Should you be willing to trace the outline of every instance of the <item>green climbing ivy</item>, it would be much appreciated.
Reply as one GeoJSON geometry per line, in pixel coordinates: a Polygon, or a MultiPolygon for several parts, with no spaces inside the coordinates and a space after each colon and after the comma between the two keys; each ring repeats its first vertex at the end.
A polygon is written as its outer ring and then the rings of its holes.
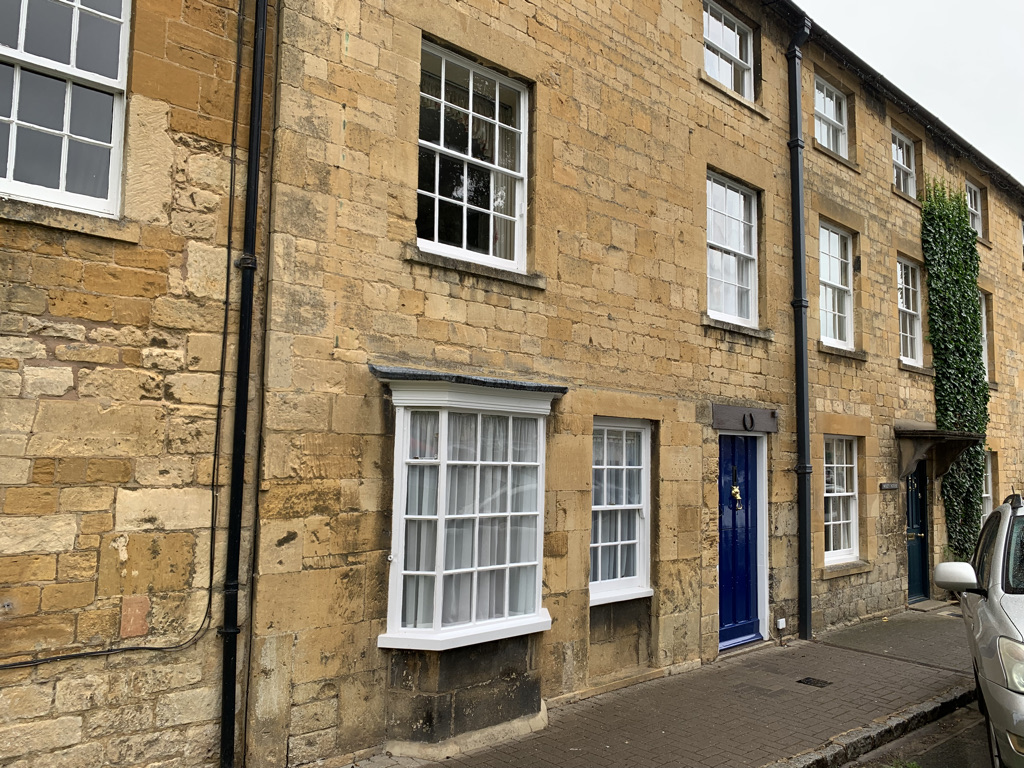
{"type": "MultiPolygon", "coordinates": [[[[987,429],[989,392],[982,355],[981,311],[977,286],[979,263],[975,231],[971,228],[965,193],[954,192],[941,182],[930,181],[926,186],[922,209],[922,245],[927,273],[929,337],[932,347],[935,376],[936,423],[938,429],[983,433],[987,429]]],[[[945,510],[949,546],[956,559],[967,559],[973,551],[979,530],[984,472],[984,447],[979,445],[969,449],[959,457],[942,480],[941,489],[945,510]]]]}

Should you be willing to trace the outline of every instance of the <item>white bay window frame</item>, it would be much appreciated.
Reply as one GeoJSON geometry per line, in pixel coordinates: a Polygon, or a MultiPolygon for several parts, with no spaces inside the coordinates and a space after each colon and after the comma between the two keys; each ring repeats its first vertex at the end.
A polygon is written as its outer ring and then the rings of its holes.
{"type": "MultiPolygon", "coordinates": [[[[0,160],[0,196],[112,218],[120,212],[124,141],[125,101],[132,4],[123,0],[51,0],[44,14],[41,0],[14,0],[6,5],[0,24],[6,28],[0,32],[0,160]],[[44,141],[48,152],[60,153],[56,188],[47,182],[26,180],[16,167],[16,160],[28,161],[30,141],[41,147],[44,141]],[[106,168],[94,170],[92,175],[106,184],[105,197],[68,188],[76,183],[68,168],[73,154],[85,175],[105,152],[107,156],[106,168]],[[28,113],[40,113],[40,89],[28,83],[64,84],[62,111],[43,120],[28,113]],[[117,24],[116,74],[103,74],[93,71],[106,46],[112,44],[106,38],[89,48],[88,34],[103,36],[102,29],[110,30],[117,24]],[[67,34],[67,62],[55,58],[54,37],[67,34]],[[57,32],[51,24],[56,13],[68,27],[57,32]],[[109,119],[109,135],[95,123],[97,115],[102,123],[109,119]],[[50,49],[50,56],[39,52],[40,46],[50,49]],[[33,24],[47,26],[38,30],[31,31],[33,24]],[[11,19],[16,19],[16,27],[9,26],[11,19]],[[109,106],[100,104],[110,97],[109,106]]],[[[86,184],[84,175],[78,184],[86,184]]]]}
{"type": "Polygon", "coordinates": [[[417,246],[425,252],[513,272],[526,273],[526,229],[529,116],[527,86],[440,47],[426,42],[422,43],[421,63],[417,235],[417,246]],[[471,230],[478,239],[486,228],[486,246],[470,237],[471,230]],[[452,227],[458,214],[458,232],[452,227]]]}
{"type": "Polygon", "coordinates": [[[859,559],[859,505],[857,459],[857,438],[849,436],[826,435],[824,457],[824,562],[826,566],[853,561],[859,559]]]}
{"type": "Polygon", "coordinates": [[[650,586],[650,509],[651,427],[648,421],[597,417],[594,421],[592,464],[592,511],[590,557],[590,605],[596,605],[653,596],[650,586]]]}
{"type": "Polygon", "coordinates": [[[921,270],[917,264],[903,259],[897,260],[898,279],[898,303],[900,334],[900,360],[919,367],[923,361],[922,345],[922,333],[921,270]]]}
{"type": "Polygon", "coordinates": [[[541,602],[545,444],[545,424],[554,395],[549,391],[512,390],[438,381],[391,381],[390,385],[396,413],[394,464],[395,476],[387,631],[377,639],[380,647],[439,651],[547,630],[552,622],[541,602]],[[417,511],[433,510],[433,514],[406,514],[410,507],[410,478],[423,466],[436,467],[433,489],[428,481],[429,501],[416,507],[417,511]],[[482,425],[487,418],[490,425],[506,423],[504,447],[486,458],[482,425]],[[430,437],[434,449],[422,450],[425,418],[416,420],[419,429],[414,436],[414,414],[436,414],[436,434],[430,437]],[[501,581],[494,603],[501,615],[482,616],[479,592],[501,581]],[[477,425],[472,449],[448,430],[472,423],[477,425]],[[512,437],[517,425],[534,424],[533,443],[516,445],[512,437]],[[517,592],[519,609],[512,606],[513,575],[526,577],[533,575],[517,592]],[[411,586],[429,602],[410,615],[411,586]],[[411,532],[410,525],[433,526],[433,540],[411,532]],[[531,504],[529,484],[515,486],[517,469],[522,477],[536,477],[531,504]],[[483,475],[490,470],[493,479],[485,497],[483,475]],[[410,542],[426,547],[424,552],[406,552],[410,542]],[[466,524],[473,534],[467,539],[457,532],[466,524]],[[460,487],[449,478],[474,478],[460,487]],[[517,510],[513,504],[518,492],[525,509],[517,510]],[[468,587],[468,604],[456,591],[468,587]],[[463,493],[471,484],[472,494],[463,493]]]}
{"type": "Polygon", "coordinates": [[[982,522],[993,510],[993,463],[992,459],[993,453],[985,450],[982,498],[982,522]]]}
{"type": "Polygon", "coordinates": [[[849,124],[848,101],[846,95],[819,77],[815,77],[815,137],[820,145],[844,158],[848,158],[848,128],[849,124]]]}
{"type": "Polygon", "coordinates": [[[714,173],[707,175],[707,300],[708,316],[748,327],[757,327],[759,323],[758,292],[758,263],[757,196],[755,192],[714,173]]]}
{"type": "Polygon", "coordinates": [[[703,0],[703,32],[705,52],[704,61],[704,71],[708,76],[728,89],[749,100],[753,100],[753,34],[750,28],[715,3],[703,0]]]}
{"type": "Polygon", "coordinates": [[[853,328],[854,304],[853,287],[852,238],[849,233],[825,224],[819,224],[819,305],[821,341],[826,344],[846,349],[854,349],[853,328]]]}

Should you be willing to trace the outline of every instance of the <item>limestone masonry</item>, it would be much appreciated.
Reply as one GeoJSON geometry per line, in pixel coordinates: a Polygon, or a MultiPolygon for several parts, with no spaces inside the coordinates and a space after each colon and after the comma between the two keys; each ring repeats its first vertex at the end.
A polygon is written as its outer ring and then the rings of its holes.
{"type": "Polygon", "coordinates": [[[803,14],[793,3],[628,1],[283,0],[270,5],[255,219],[245,224],[254,9],[214,0],[52,3],[75,48],[44,41],[30,0],[22,0],[17,35],[0,48],[0,768],[181,767],[221,765],[224,606],[232,466],[242,461],[240,610],[233,761],[246,767],[339,766],[380,751],[438,756],[545,725],[546,708],[709,662],[726,648],[894,613],[931,594],[930,568],[948,556],[940,486],[952,439],[936,433],[919,204],[928,178],[966,192],[981,259],[979,294],[990,395],[985,505],[997,504],[1022,482],[1021,320],[1017,311],[1024,258],[1024,187],[949,130],[818,27],[800,47],[810,424],[811,530],[798,525],[796,351],[787,51],[803,14]],[[248,409],[234,398],[242,303],[238,262],[247,225],[257,260],[248,409]],[[811,627],[800,627],[799,537],[810,536],[811,627]],[[235,417],[247,426],[244,455],[232,455],[235,417]]]}

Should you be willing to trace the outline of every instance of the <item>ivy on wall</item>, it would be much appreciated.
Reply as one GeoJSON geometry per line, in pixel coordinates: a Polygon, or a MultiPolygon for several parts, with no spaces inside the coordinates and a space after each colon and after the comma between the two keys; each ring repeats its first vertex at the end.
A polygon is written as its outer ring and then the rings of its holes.
{"type": "MultiPolygon", "coordinates": [[[[927,276],[929,339],[932,345],[935,376],[936,425],[938,429],[984,433],[987,427],[989,391],[982,354],[981,312],[978,289],[979,259],[975,232],[970,223],[965,193],[952,191],[942,182],[930,181],[926,186],[922,209],[922,244],[927,276]]],[[[949,545],[955,559],[968,559],[973,551],[979,532],[984,474],[984,447],[979,445],[970,448],[961,455],[943,478],[941,488],[945,511],[949,545]]]]}

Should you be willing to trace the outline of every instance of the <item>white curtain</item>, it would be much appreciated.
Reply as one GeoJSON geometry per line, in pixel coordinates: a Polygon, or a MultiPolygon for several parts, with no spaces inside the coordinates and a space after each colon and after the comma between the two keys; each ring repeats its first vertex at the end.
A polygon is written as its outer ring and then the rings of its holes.
{"type": "Polygon", "coordinates": [[[436,459],[438,455],[438,434],[439,414],[435,411],[412,411],[410,419],[409,452],[409,458],[416,459],[436,459]]]}
{"type": "Polygon", "coordinates": [[[442,607],[442,625],[447,626],[469,622],[471,618],[471,605],[472,573],[461,573],[444,575],[443,584],[442,607]]]}
{"type": "Polygon", "coordinates": [[[537,560],[537,517],[533,516],[516,516],[510,518],[510,563],[534,562],[537,560]]]}
{"type": "Polygon", "coordinates": [[[503,416],[486,416],[482,416],[481,433],[480,460],[486,462],[506,462],[508,458],[508,418],[503,416]]]}
{"type": "Polygon", "coordinates": [[[509,575],[509,608],[508,612],[510,616],[530,614],[535,611],[536,585],[536,565],[510,569],[509,575]]]}
{"type": "Polygon", "coordinates": [[[446,571],[467,569],[473,567],[473,551],[475,518],[448,520],[446,526],[444,567],[446,571]]]}
{"type": "Polygon", "coordinates": [[[509,520],[503,516],[494,518],[479,518],[479,566],[503,565],[507,562],[506,555],[507,525],[509,520]]]}
{"type": "Polygon", "coordinates": [[[511,512],[538,512],[538,467],[521,467],[513,466],[512,471],[512,487],[513,485],[511,512]]]}
{"type": "Polygon", "coordinates": [[[480,466],[480,496],[478,514],[503,514],[507,512],[507,499],[508,473],[507,466],[480,466]]]}
{"type": "Polygon", "coordinates": [[[431,519],[411,520],[406,521],[405,559],[404,571],[433,571],[435,567],[436,539],[436,521],[431,519]]]}
{"type": "Polygon", "coordinates": [[[483,620],[505,617],[505,569],[495,571],[481,571],[478,575],[478,590],[476,620],[483,620]]]}
{"type": "Polygon", "coordinates": [[[406,516],[435,516],[437,512],[437,499],[438,467],[427,465],[410,465],[408,469],[408,482],[406,512],[406,516]]]}
{"type": "Polygon", "coordinates": [[[472,465],[448,465],[448,499],[446,514],[451,515],[470,515],[474,513],[475,505],[476,467],[472,465]]]}
{"type": "Polygon", "coordinates": [[[448,450],[448,459],[455,461],[476,461],[476,440],[477,414],[449,413],[448,450]]]}
{"type": "Polygon", "coordinates": [[[538,461],[537,452],[538,444],[537,419],[512,418],[512,462],[534,463],[538,461]]]}
{"type": "Polygon", "coordinates": [[[402,619],[402,626],[415,628],[428,627],[432,627],[434,588],[434,576],[404,576],[402,619]]]}

